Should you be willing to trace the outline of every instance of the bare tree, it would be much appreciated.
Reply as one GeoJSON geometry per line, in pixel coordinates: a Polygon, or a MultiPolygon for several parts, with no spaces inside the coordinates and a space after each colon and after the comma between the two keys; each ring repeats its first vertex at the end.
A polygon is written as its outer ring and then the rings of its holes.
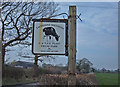
{"type": "Polygon", "coordinates": [[[2,2],[1,5],[2,10],[1,11],[1,15],[0,20],[2,24],[2,62],[4,65],[4,60],[6,51],[8,46],[14,46],[20,44],[31,45],[31,43],[29,41],[31,37],[32,29],[32,19],[37,19],[45,17],[49,17],[55,14],[55,13],[58,9],[58,5],[56,3],[52,2],[2,2]]]}

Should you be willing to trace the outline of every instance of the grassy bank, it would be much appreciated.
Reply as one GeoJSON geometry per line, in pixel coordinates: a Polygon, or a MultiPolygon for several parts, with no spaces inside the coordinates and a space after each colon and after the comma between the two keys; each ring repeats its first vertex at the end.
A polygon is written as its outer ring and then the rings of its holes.
{"type": "Polygon", "coordinates": [[[6,66],[3,66],[2,73],[2,85],[10,85],[23,84],[27,83],[36,82],[35,78],[34,80],[33,78],[34,74],[33,69],[27,69],[19,68],[8,66],[4,65],[6,66]]]}
{"type": "Polygon", "coordinates": [[[118,85],[118,74],[116,73],[96,73],[96,75],[99,85],[118,85]]]}
{"type": "Polygon", "coordinates": [[[8,85],[12,85],[23,84],[35,82],[38,80],[28,79],[22,79],[16,80],[12,78],[5,78],[7,79],[4,78],[2,82],[2,83],[3,86],[8,85]]]}

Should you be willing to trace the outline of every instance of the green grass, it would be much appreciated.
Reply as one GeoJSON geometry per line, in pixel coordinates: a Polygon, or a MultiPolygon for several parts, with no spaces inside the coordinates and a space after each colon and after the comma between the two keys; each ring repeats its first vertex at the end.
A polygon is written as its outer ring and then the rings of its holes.
{"type": "Polygon", "coordinates": [[[99,85],[118,85],[118,74],[116,73],[96,73],[96,75],[98,82],[99,85]]]}

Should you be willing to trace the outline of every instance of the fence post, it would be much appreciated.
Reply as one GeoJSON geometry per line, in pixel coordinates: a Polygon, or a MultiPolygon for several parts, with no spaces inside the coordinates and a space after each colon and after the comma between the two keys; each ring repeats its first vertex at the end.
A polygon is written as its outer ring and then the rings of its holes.
{"type": "Polygon", "coordinates": [[[69,25],[68,23],[69,27],[69,48],[68,63],[68,85],[76,85],[76,73],[75,75],[76,71],[76,6],[69,6],[69,21],[68,19],[69,23],[68,21],[69,25]]]}

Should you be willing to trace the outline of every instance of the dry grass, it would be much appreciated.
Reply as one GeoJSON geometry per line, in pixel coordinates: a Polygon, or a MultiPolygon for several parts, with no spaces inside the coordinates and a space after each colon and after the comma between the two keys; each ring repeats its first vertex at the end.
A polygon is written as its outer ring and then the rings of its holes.
{"type": "MultiPolygon", "coordinates": [[[[67,74],[65,75],[49,74],[45,75],[41,75],[39,79],[40,83],[40,85],[67,85],[68,81],[68,75],[67,74]]],[[[76,77],[76,84],[79,85],[98,85],[98,84],[95,74],[77,74],[76,77]]]]}

